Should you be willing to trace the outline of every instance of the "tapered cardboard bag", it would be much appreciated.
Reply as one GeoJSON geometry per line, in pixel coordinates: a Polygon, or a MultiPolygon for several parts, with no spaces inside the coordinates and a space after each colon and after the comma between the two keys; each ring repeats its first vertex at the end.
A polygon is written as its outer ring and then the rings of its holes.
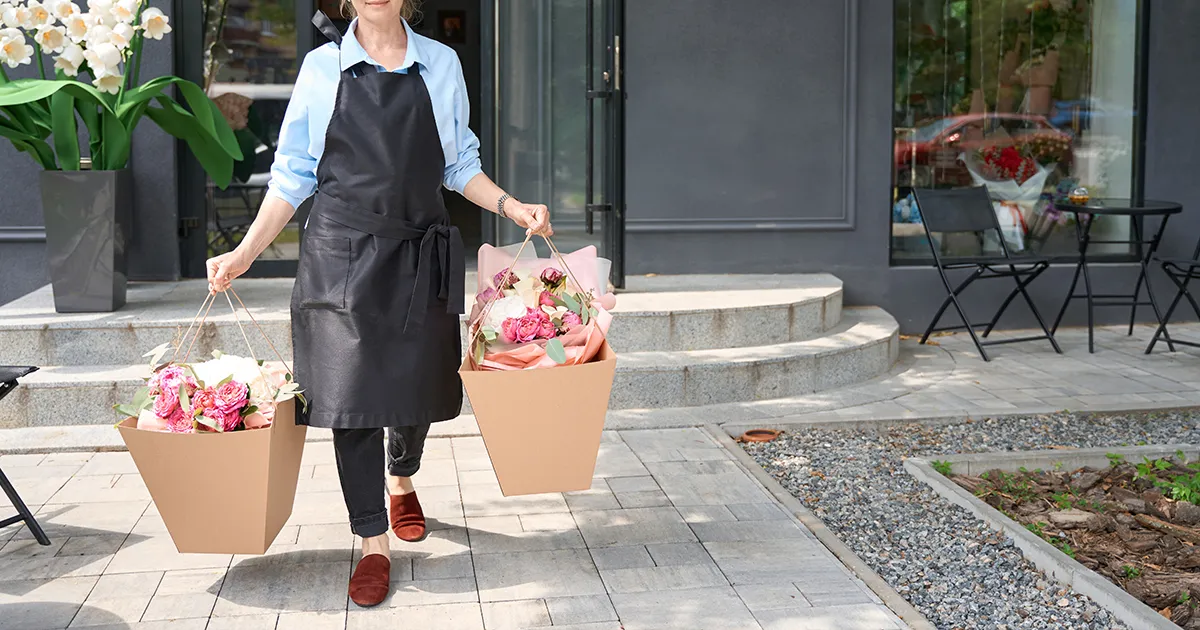
{"type": "Polygon", "coordinates": [[[178,434],[136,429],[136,418],[128,418],[117,426],[179,553],[262,554],[269,548],[292,512],[307,427],[295,424],[295,400],[279,403],[274,420],[269,428],[222,433],[198,433],[178,434]]]}
{"type": "Polygon", "coordinates": [[[587,490],[591,485],[616,367],[616,356],[606,341],[594,360],[586,364],[539,369],[503,371],[476,371],[469,356],[459,371],[504,496],[587,490]]]}

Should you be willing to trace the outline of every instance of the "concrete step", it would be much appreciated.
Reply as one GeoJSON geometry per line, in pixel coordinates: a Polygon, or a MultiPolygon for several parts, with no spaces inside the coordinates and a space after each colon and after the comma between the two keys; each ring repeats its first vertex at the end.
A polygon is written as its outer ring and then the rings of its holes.
{"type": "MultiPolygon", "coordinates": [[[[845,321],[827,335],[809,340],[743,348],[713,350],[632,352],[620,353],[610,406],[613,410],[695,406],[764,400],[801,395],[867,381],[888,371],[898,356],[898,323],[880,308],[847,309],[845,321]]],[[[115,423],[114,405],[129,400],[148,372],[144,366],[52,366],[28,376],[0,407],[0,428],[102,424],[115,423]]]]}
{"type": "MultiPolygon", "coordinates": [[[[749,347],[806,340],[819,336],[839,323],[842,309],[842,286],[840,280],[825,274],[777,276],[670,276],[630,279],[631,290],[620,295],[609,340],[621,352],[680,351],[749,347]]],[[[179,337],[193,319],[205,292],[203,281],[148,283],[130,285],[128,306],[114,313],[56,314],[48,286],[0,308],[0,363],[48,366],[92,366],[141,364],[144,351],[179,337]]],[[[256,320],[286,359],[290,359],[290,324],[288,306],[293,282],[287,279],[239,280],[240,294],[256,320]]],[[[209,356],[214,349],[240,353],[245,343],[226,302],[218,301],[212,308],[192,352],[192,358],[209,356]]],[[[258,358],[273,358],[274,353],[242,314],[242,319],[258,358]]]]}

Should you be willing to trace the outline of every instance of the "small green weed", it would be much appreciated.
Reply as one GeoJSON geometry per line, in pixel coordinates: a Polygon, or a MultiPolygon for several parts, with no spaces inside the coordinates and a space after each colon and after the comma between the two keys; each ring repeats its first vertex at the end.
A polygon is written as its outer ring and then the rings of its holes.
{"type": "Polygon", "coordinates": [[[1060,550],[1074,560],[1076,557],[1076,552],[1067,541],[1062,541],[1059,545],[1060,550]]]}
{"type": "Polygon", "coordinates": [[[1141,570],[1136,567],[1129,565],[1123,565],[1122,570],[1125,578],[1130,579],[1134,579],[1141,576],[1141,570]]]}
{"type": "Polygon", "coordinates": [[[935,471],[944,476],[950,476],[952,472],[952,465],[950,462],[939,460],[931,461],[931,465],[935,471]]]}
{"type": "Polygon", "coordinates": [[[1110,453],[1105,455],[1109,461],[1111,467],[1116,467],[1120,465],[1124,460],[1124,455],[1114,453],[1110,453]]]}

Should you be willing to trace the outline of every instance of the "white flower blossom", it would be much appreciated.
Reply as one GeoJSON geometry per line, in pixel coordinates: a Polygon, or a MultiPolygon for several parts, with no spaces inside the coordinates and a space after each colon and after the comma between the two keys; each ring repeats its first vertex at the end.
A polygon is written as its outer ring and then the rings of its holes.
{"type": "Polygon", "coordinates": [[[527,312],[525,303],[521,296],[517,295],[498,298],[493,304],[483,325],[496,331],[500,331],[505,320],[512,318],[519,318],[525,316],[527,312]]]}
{"type": "Polygon", "coordinates": [[[24,28],[30,19],[31,13],[27,7],[19,5],[6,5],[3,9],[3,13],[0,17],[3,21],[4,25],[9,28],[24,28]]]}
{"type": "Polygon", "coordinates": [[[141,22],[141,28],[143,28],[147,37],[157,40],[161,40],[165,34],[170,33],[172,29],[168,22],[167,16],[159,9],[152,7],[143,11],[141,22]]]}
{"type": "Polygon", "coordinates": [[[111,43],[103,43],[95,46],[89,46],[84,53],[84,57],[95,76],[120,74],[119,65],[123,59],[121,52],[111,43]]]}
{"type": "Polygon", "coordinates": [[[110,43],[118,48],[123,50],[129,47],[136,32],[136,30],[129,24],[123,22],[117,24],[112,30],[109,39],[110,43]]]}
{"type": "Polygon", "coordinates": [[[97,23],[90,25],[85,40],[88,48],[96,47],[102,44],[111,43],[112,28],[106,25],[97,23]]]}
{"type": "Polygon", "coordinates": [[[58,0],[54,3],[52,11],[56,18],[64,22],[68,19],[81,13],[79,6],[70,0],[58,0]]]}
{"type": "Polygon", "coordinates": [[[35,52],[34,47],[26,43],[25,35],[20,31],[10,28],[0,33],[0,61],[11,68],[32,63],[32,59],[35,52]]]}
{"type": "Polygon", "coordinates": [[[43,51],[50,53],[59,53],[63,51],[68,41],[65,34],[65,29],[61,26],[46,26],[38,30],[35,39],[43,51]]]}
{"type": "Polygon", "coordinates": [[[116,20],[121,23],[131,24],[135,20],[138,8],[142,0],[119,0],[111,7],[111,13],[116,20]]]}
{"type": "Polygon", "coordinates": [[[63,71],[68,76],[73,77],[79,74],[80,68],[85,61],[84,52],[81,46],[75,43],[69,43],[65,47],[61,54],[56,57],[54,65],[56,69],[63,71]]]}
{"type": "Polygon", "coordinates": [[[94,79],[93,84],[99,91],[111,94],[118,94],[124,78],[122,75],[109,73],[100,75],[94,79]]]}
{"type": "Polygon", "coordinates": [[[71,40],[77,44],[85,41],[88,35],[90,27],[93,21],[91,14],[77,13],[64,19],[64,25],[71,40]]]}
{"type": "Polygon", "coordinates": [[[27,8],[29,12],[29,17],[24,25],[27,30],[36,30],[52,24],[55,20],[50,10],[39,2],[33,0],[28,3],[27,8]]]}

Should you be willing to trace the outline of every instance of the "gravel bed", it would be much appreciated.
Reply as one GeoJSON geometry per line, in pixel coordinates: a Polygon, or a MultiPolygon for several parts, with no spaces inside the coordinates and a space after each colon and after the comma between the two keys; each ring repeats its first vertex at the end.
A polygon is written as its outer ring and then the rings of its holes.
{"type": "Polygon", "coordinates": [[[1088,447],[1180,443],[1200,444],[1200,412],[1169,412],[1133,417],[1062,414],[977,420],[943,426],[898,425],[882,429],[797,429],[767,443],[744,445],[749,453],[786,488],[819,517],[837,536],[940,629],[1127,629],[1091,600],[1039,572],[1006,537],[993,531],[967,511],[946,501],[904,471],[902,462],[906,457],[985,452],[1036,450],[1055,446],[1088,447]]]}

